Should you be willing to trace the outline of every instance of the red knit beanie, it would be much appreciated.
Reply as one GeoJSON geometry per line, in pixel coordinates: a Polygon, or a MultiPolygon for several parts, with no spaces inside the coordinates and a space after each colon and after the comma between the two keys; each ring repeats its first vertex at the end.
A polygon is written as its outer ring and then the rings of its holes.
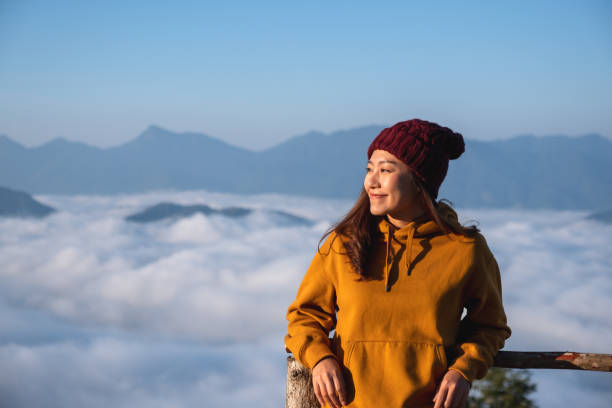
{"type": "Polygon", "coordinates": [[[394,125],[381,131],[368,148],[368,160],[375,150],[383,150],[392,154],[407,165],[424,184],[433,201],[437,198],[439,188],[446,175],[450,159],[457,159],[465,150],[464,141],[462,135],[438,124],[418,119],[412,119],[394,125]]]}

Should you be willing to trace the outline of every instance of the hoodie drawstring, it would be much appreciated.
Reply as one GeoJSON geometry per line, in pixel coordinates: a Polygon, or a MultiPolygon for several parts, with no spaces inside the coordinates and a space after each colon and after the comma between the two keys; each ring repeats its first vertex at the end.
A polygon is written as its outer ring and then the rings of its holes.
{"type": "Polygon", "coordinates": [[[389,280],[389,268],[388,264],[390,245],[392,234],[392,230],[390,226],[389,228],[386,242],[386,246],[385,267],[385,291],[389,292],[390,291],[389,280]]]}
{"type": "MultiPolygon", "coordinates": [[[[393,227],[389,226],[389,227],[386,239],[385,269],[384,268],[385,280],[385,291],[388,292],[390,291],[389,275],[390,277],[389,257],[390,253],[391,241],[393,238],[393,227]]],[[[407,275],[411,275],[412,259],[412,249],[415,231],[414,227],[408,230],[408,235],[405,250],[402,256],[405,260],[407,275]]]]}
{"type": "Polygon", "coordinates": [[[412,257],[411,259],[412,251],[412,247],[414,234],[415,230],[411,228],[409,231],[408,242],[405,253],[406,259],[406,263],[407,275],[410,275],[411,271],[412,257]]]}

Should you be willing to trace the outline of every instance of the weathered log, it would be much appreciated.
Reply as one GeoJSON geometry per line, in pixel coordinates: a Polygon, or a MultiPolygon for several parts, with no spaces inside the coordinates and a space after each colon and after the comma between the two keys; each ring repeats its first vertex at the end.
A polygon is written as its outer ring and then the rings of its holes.
{"type": "Polygon", "coordinates": [[[287,373],[286,408],[320,408],[313,389],[311,373],[309,369],[300,364],[293,356],[287,356],[287,373]]]}
{"type": "MultiPolygon", "coordinates": [[[[600,371],[612,371],[612,354],[581,353],[571,352],[530,352],[508,351],[499,351],[494,360],[494,366],[504,368],[535,369],[566,369],[600,371]]],[[[286,408],[320,408],[313,390],[311,372],[290,355],[287,359],[287,385],[286,408]]]]}
{"type": "Polygon", "coordinates": [[[509,351],[499,351],[495,358],[494,363],[494,367],[530,369],[569,369],[580,370],[603,371],[612,371],[612,354],[606,354],[583,353],[571,352],[531,352],[509,351]]]}

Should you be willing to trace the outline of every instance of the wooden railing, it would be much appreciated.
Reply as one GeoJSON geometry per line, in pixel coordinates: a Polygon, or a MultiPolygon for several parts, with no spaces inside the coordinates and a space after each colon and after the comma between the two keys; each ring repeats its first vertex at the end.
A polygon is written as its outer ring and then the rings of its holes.
{"type": "MultiPolygon", "coordinates": [[[[573,352],[531,352],[509,351],[499,351],[494,361],[494,367],[529,369],[568,369],[612,372],[612,354],[579,353],[573,352]]],[[[292,356],[287,356],[287,387],[286,408],[320,408],[313,390],[310,370],[303,366],[292,356]]]]}

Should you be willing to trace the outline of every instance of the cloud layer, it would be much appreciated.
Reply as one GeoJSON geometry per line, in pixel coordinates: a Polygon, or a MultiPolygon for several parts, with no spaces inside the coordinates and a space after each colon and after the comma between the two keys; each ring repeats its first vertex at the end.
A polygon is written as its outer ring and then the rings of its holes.
{"type": "MultiPolygon", "coordinates": [[[[284,399],[284,351],[282,339],[286,329],[285,312],[326,228],[351,206],[350,202],[273,195],[241,196],[194,191],[111,196],[50,196],[36,197],[60,210],[44,220],[0,219],[0,358],[5,368],[0,375],[0,392],[12,406],[40,406],[43,399],[47,406],[235,406],[280,407],[284,399]],[[285,211],[317,221],[313,227],[280,225],[263,211],[241,219],[199,216],[142,225],[123,221],[124,216],[161,201],[189,204],[200,203],[218,207],[237,206],[285,211]]],[[[567,350],[611,353],[612,335],[611,301],[612,283],[608,260],[612,257],[612,226],[582,220],[583,213],[542,211],[458,210],[462,220],[477,219],[501,267],[505,304],[513,334],[505,348],[516,350],[567,350]]],[[[609,376],[545,371],[534,376],[540,387],[537,397],[542,406],[555,406],[578,395],[591,407],[603,406],[611,397],[609,376]]]]}

